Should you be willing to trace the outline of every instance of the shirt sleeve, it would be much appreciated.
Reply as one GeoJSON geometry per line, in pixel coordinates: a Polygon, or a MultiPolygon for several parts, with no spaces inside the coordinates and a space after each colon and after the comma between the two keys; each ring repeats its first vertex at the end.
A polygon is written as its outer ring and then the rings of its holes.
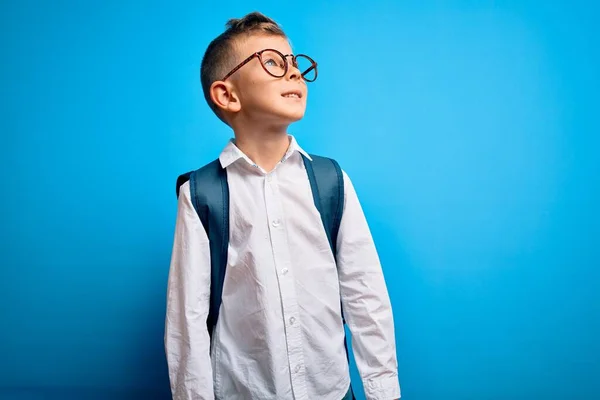
{"type": "Polygon", "coordinates": [[[171,262],[168,279],[167,296],[167,304],[164,341],[172,395],[174,400],[214,400],[213,377],[210,356],[210,340],[206,324],[209,309],[210,295],[210,278],[211,274],[209,241],[202,224],[191,202],[189,181],[181,186],[171,262]]]}
{"type": "Polygon", "coordinates": [[[343,171],[345,200],[342,218],[337,240],[337,259],[342,303],[345,319],[352,335],[352,347],[357,366],[363,383],[367,400],[388,400],[400,398],[400,387],[398,378],[394,326],[391,304],[378,255],[366,219],[351,181],[347,174],[343,171]]]}

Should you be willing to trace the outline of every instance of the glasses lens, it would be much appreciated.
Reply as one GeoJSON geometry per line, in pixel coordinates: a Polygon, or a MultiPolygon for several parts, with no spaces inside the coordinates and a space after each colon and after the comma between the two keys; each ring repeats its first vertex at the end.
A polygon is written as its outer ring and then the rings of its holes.
{"type": "Polygon", "coordinates": [[[283,77],[285,74],[285,62],[281,55],[276,52],[269,50],[262,52],[261,59],[263,65],[267,72],[276,77],[283,77]]]}
{"type": "Polygon", "coordinates": [[[296,57],[297,67],[300,72],[305,80],[310,82],[314,81],[317,77],[317,68],[316,63],[308,57],[303,55],[299,55],[296,57]]]}

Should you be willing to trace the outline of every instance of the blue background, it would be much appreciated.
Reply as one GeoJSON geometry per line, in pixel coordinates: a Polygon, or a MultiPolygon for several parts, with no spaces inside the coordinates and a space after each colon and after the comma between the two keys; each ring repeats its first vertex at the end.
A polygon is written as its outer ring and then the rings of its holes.
{"type": "MultiPolygon", "coordinates": [[[[169,388],[163,345],[166,285],[176,213],[175,176],[216,158],[232,133],[206,107],[199,82],[199,63],[209,41],[221,32],[227,19],[258,9],[280,22],[298,52],[308,53],[320,63],[319,80],[311,85],[307,115],[290,129],[307,151],[336,157],[354,181],[379,250],[395,314],[400,381],[405,399],[600,399],[600,261],[599,54],[598,7],[592,2],[341,2],[203,2],[60,2],[4,1],[0,3],[0,141],[1,206],[0,211],[0,399],[138,399],[168,398],[169,388]]],[[[354,388],[363,391],[354,370],[354,388]]]]}

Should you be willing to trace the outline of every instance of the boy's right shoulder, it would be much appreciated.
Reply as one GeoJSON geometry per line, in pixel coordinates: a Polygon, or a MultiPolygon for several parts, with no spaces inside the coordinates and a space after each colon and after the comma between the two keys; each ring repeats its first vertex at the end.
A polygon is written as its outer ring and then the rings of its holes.
{"type": "Polygon", "coordinates": [[[219,159],[216,159],[195,170],[190,171],[182,174],[178,176],[176,183],[176,194],[178,198],[180,192],[181,186],[188,182],[193,178],[197,181],[210,181],[219,180],[224,171],[224,170],[221,166],[219,159]]]}

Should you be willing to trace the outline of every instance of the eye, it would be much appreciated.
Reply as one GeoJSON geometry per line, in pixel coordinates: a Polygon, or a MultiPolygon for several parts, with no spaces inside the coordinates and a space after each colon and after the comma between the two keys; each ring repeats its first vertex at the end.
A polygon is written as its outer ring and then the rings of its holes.
{"type": "Polygon", "coordinates": [[[277,61],[271,58],[264,60],[264,65],[267,66],[278,66],[278,65],[277,61]]]}

